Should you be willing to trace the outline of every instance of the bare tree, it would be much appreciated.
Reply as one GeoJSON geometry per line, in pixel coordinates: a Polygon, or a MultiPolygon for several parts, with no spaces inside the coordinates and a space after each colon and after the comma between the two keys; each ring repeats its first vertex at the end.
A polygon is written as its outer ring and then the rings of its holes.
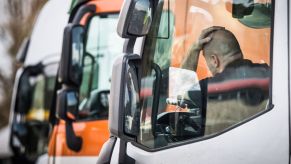
{"type": "Polygon", "coordinates": [[[4,36],[9,41],[7,49],[7,53],[10,57],[12,66],[8,68],[12,68],[10,75],[5,74],[5,71],[0,71],[0,94],[3,94],[2,100],[0,103],[0,128],[4,126],[8,123],[10,107],[14,78],[17,70],[19,66],[17,63],[15,58],[18,50],[22,42],[31,32],[36,16],[40,10],[47,0],[4,0],[2,2],[4,6],[5,11],[8,20],[0,27],[0,33],[2,37],[4,36]]]}

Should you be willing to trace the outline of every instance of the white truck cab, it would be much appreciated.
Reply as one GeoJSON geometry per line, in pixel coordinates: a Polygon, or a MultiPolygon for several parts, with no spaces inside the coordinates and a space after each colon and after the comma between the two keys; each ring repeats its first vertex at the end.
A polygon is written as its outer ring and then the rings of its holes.
{"type": "Polygon", "coordinates": [[[63,30],[68,20],[68,14],[70,2],[69,0],[52,0],[47,2],[40,12],[31,35],[30,38],[23,42],[23,44],[18,54],[18,59],[24,64],[17,72],[14,85],[11,106],[9,126],[8,125],[5,139],[1,139],[1,157],[8,157],[13,155],[19,157],[18,162],[35,162],[37,158],[47,152],[47,147],[49,131],[49,111],[51,103],[51,99],[55,84],[58,65],[60,58],[62,43],[63,30]]]}
{"type": "Polygon", "coordinates": [[[98,163],[191,163],[208,164],[212,163],[237,164],[243,163],[256,164],[290,163],[290,60],[289,55],[290,5],[289,1],[259,0],[233,0],[229,1],[219,0],[152,0],[125,0],[122,8],[117,31],[120,36],[127,39],[124,45],[124,56],[116,60],[113,70],[112,79],[109,116],[109,125],[111,137],[102,148],[98,163]],[[139,54],[134,53],[133,49],[138,49],[139,54]]]}

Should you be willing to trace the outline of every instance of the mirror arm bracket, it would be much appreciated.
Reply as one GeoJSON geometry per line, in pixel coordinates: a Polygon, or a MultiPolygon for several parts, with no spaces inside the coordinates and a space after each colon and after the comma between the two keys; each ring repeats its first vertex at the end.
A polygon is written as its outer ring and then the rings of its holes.
{"type": "Polygon", "coordinates": [[[77,152],[79,152],[81,150],[83,141],[82,138],[75,135],[72,123],[71,121],[66,121],[66,126],[65,124],[66,130],[66,142],[69,148],[74,151],[77,152]]]}
{"type": "Polygon", "coordinates": [[[123,52],[127,54],[133,54],[135,42],[136,42],[136,37],[131,37],[133,38],[125,39],[125,41],[123,47],[123,52]]]}
{"type": "Polygon", "coordinates": [[[156,79],[154,85],[153,103],[152,108],[152,117],[151,115],[152,130],[153,136],[156,136],[156,127],[157,117],[159,105],[160,89],[161,84],[162,74],[160,67],[155,63],[154,64],[153,62],[152,67],[155,72],[156,79]]]}

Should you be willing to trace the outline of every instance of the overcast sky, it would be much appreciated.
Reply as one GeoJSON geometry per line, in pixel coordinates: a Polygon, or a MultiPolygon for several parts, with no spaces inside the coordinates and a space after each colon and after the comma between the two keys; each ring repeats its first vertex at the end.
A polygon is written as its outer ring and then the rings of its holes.
{"type": "MultiPolygon", "coordinates": [[[[10,40],[9,34],[5,33],[3,29],[2,31],[0,27],[0,72],[6,72],[4,73],[8,76],[11,75],[12,71],[11,66],[11,61],[9,56],[7,53],[7,49],[10,43],[11,43],[11,38],[10,40]]],[[[9,19],[14,19],[9,17],[7,14],[5,2],[10,0],[0,0],[0,26],[1,28],[5,22],[9,21],[9,19]]],[[[22,0],[23,4],[24,4],[23,8],[25,13],[23,14],[28,14],[31,10],[31,9],[29,5],[31,0],[22,0]],[[28,5],[25,5],[26,4],[28,5]]]]}

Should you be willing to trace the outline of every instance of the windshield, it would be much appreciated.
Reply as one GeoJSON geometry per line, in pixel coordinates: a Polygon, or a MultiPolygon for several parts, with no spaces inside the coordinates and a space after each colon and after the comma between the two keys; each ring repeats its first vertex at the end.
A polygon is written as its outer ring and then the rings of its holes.
{"type": "Polygon", "coordinates": [[[270,71],[271,41],[272,4],[270,0],[235,0],[231,1],[219,0],[190,0],[186,2],[177,0],[165,1],[160,0],[156,13],[149,36],[166,36],[162,33],[169,34],[168,37],[147,37],[144,47],[142,63],[142,69],[140,94],[141,98],[140,132],[138,138],[138,143],[150,148],[157,148],[175,144],[185,140],[201,138],[223,132],[236,125],[244,122],[256,114],[268,109],[270,100],[269,88],[271,75],[270,71]],[[157,70],[152,67],[156,64],[161,70],[161,84],[156,83],[157,70]],[[153,96],[154,91],[159,88],[158,95],[153,96]],[[153,104],[157,98],[158,104],[153,104]],[[156,105],[159,109],[153,109],[156,105]],[[156,111],[158,115],[152,115],[156,111]]]}

